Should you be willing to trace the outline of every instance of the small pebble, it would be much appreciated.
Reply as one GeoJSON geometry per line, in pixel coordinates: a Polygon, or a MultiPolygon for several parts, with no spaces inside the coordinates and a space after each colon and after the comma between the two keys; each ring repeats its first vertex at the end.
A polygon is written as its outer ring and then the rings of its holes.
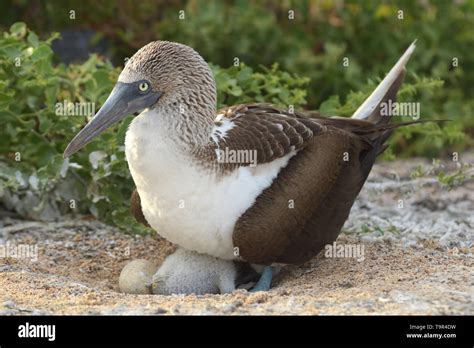
{"type": "Polygon", "coordinates": [[[12,300],[8,300],[4,302],[3,301],[3,305],[5,308],[14,309],[16,308],[16,304],[12,300]]]}
{"type": "Polygon", "coordinates": [[[119,280],[119,288],[122,293],[139,294],[152,294],[151,287],[152,277],[158,268],[155,265],[149,261],[142,259],[137,259],[128,263],[123,269],[120,275],[119,280]]]}

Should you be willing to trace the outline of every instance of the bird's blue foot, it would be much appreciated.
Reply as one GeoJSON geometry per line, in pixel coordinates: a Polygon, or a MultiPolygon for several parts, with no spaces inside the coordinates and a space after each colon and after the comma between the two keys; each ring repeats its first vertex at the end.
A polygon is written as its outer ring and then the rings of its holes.
{"type": "Polygon", "coordinates": [[[268,291],[270,289],[273,275],[273,267],[271,266],[265,266],[263,269],[262,273],[259,280],[255,286],[251,289],[250,288],[249,292],[268,291]]]}

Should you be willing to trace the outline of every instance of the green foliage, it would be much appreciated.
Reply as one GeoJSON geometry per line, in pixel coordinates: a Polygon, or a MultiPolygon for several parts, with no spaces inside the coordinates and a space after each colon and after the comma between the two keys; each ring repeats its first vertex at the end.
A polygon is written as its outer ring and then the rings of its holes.
{"type": "Polygon", "coordinates": [[[405,96],[408,101],[422,101],[422,119],[452,119],[451,123],[439,127],[432,125],[408,127],[398,132],[392,142],[391,152],[405,156],[418,155],[430,157],[463,149],[474,144],[474,68],[474,1],[430,1],[388,0],[380,2],[355,0],[337,1],[288,0],[284,1],[265,0],[256,2],[209,0],[131,1],[104,0],[99,4],[93,0],[65,0],[51,5],[49,1],[32,3],[22,0],[4,0],[0,6],[0,26],[9,27],[12,19],[20,17],[43,34],[51,31],[95,28],[98,40],[102,36],[108,40],[110,53],[115,62],[122,62],[139,48],[152,40],[161,39],[185,43],[199,51],[207,61],[225,67],[232,66],[235,58],[251,67],[262,65],[269,67],[276,63],[285,71],[309,78],[306,109],[328,109],[327,99],[335,104],[337,95],[347,115],[364,95],[353,95],[352,91],[369,92],[370,79],[382,78],[413,39],[418,39],[417,48],[408,66],[408,83],[415,85],[416,94],[405,96]],[[76,10],[76,20],[69,20],[70,9],[76,10]],[[444,85],[430,86],[429,82],[444,81],[444,85]],[[343,58],[349,58],[349,66],[342,67],[343,58]],[[413,72],[433,79],[428,80],[414,76],[413,72]],[[458,66],[452,66],[455,58],[458,62],[458,66]],[[290,9],[295,16],[290,19],[290,9]]]}
{"type": "MultiPolygon", "coordinates": [[[[90,116],[67,115],[62,105],[73,106],[75,102],[94,103],[98,107],[104,102],[114,85],[120,69],[94,55],[82,64],[66,66],[62,64],[54,65],[51,42],[57,35],[53,35],[45,41],[40,40],[24,23],[16,23],[0,39],[0,115],[4,125],[0,138],[0,200],[7,190],[12,190],[19,200],[33,194],[39,199],[37,211],[48,205],[57,206],[64,213],[78,212],[92,214],[102,220],[128,230],[139,232],[144,229],[134,221],[129,210],[129,199],[134,186],[125,160],[123,145],[125,133],[132,117],[127,119],[101,136],[69,159],[63,160],[62,154],[67,144],[86,122],[90,116]]],[[[242,64],[238,67],[222,68],[212,65],[219,89],[218,106],[248,101],[266,101],[281,105],[293,105],[298,108],[306,103],[307,78],[301,78],[280,70],[276,64],[271,69],[263,68],[256,70],[242,64]]]]}
{"type": "Polygon", "coordinates": [[[218,88],[218,106],[232,105],[249,102],[264,102],[286,107],[289,105],[296,107],[302,107],[306,102],[306,89],[310,79],[306,77],[299,77],[280,70],[277,63],[269,69],[262,66],[260,72],[256,72],[251,68],[242,63],[237,67],[232,67],[223,69],[215,65],[211,65],[216,81],[218,88]]]}
{"type": "Polygon", "coordinates": [[[410,174],[411,178],[415,179],[434,175],[442,186],[448,190],[450,190],[457,186],[462,185],[466,180],[470,180],[474,179],[474,165],[470,163],[460,162],[456,162],[457,168],[453,170],[447,171],[444,166],[439,159],[433,159],[432,164],[429,166],[418,165],[410,174]]]}
{"type": "Polygon", "coordinates": [[[462,184],[466,179],[473,179],[474,175],[470,174],[472,175],[467,176],[465,172],[466,167],[472,167],[468,165],[462,167],[457,171],[451,174],[448,174],[442,171],[439,173],[437,177],[440,183],[449,189],[451,189],[462,184]]]}
{"type": "Polygon", "coordinates": [[[393,233],[398,235],[401,231],[395,226],[391,224],[387,227],[385,229],[379,226],[375,225],[371,223],[366,223],[368,224],[363,224],[358,232],[358,233],[367,234],[376,232],[377,234],[381,236],[385,235],[385,232],[393,233]]]}

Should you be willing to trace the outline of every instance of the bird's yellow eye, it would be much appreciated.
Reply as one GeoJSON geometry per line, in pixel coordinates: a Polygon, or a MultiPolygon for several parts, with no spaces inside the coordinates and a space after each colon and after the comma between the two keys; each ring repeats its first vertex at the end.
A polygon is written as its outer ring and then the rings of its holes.
{"type": "Polygon", "coordinates": [[[148,90],[149,86],[148,83],[144,82],[143,82],[139,84],[139,90],[143,92],[148,90]]]}

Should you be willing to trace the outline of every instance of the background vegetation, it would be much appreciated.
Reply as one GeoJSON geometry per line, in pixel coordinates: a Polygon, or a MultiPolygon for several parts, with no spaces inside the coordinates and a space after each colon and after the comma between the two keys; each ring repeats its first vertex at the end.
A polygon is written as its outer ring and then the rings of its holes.
{"type": "Polygon", "coordinates": [[[133,185],[124,159],[123,140],[130,118],[83,149],[70,160],[62,160],[62,152],[72,137],[87,121],[87,117],[56,115],[54,106],[59,102],[94,102],[99,107],[112,88],[125,59],[149,41],[160,39],[182,42],[196,48],[212,66],[218,85],[220,106],[255,100],[321,111],[325,114],[350,116],[412,41],[418,39],[417,49],[409,65],[409,72],[400,94],[400,100],[421,102],[421,119],[453,119],[442,127],[432,124],[403,128],[392,137],[390,150],[385,159],[418,155],[429,157],[441,156],[472,147],[474,98],[474,1],[258,1],[101,1],[41,1],[7,0],[0,3],[0,29],[4,32],[0,40],[0,116],[4,125],[0,131],[0,201],[9,209],[29,218],[52,219],[64,212],[90,213],[106,221],[127,229],[140,230],[131,220],[128,210],[128,199],[133,185]],[[67,58],[64,53],[75,53],[73,45],[80,40],[67,40],[73,33],[86,37],[88,50],[100,53],[84,57],[85,50],[67,58]],[[349,58],[349,67],[342,65],[344,57],[349,58]],[[243,64],[234,67],[235,57],[243,64]],[[454,57],[459,65],[453,66],[454,57]]]}

